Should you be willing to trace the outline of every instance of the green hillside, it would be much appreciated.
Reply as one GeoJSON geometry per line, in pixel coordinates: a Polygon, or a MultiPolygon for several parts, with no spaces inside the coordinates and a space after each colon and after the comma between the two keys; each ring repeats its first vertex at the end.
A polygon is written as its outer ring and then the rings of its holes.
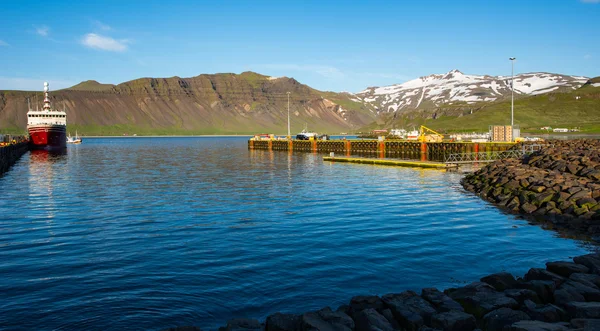
{"type": "MultiPolygon", "coordinates": [[[[522,132],[542,132],[538,129],[543,126],[572,128],[579,127],[583,133],[600,133],[600,87],[594,87],[590,84],[600,82],[599,76],[577,90],[565,92],[556,92],[527,97],[522,97],[515,100],[514,109],[515,124],[520,125],[522,132]]],[[[487,131],[490,125],[510,125],[511,111],[511,103],[509,99],[503,101],[485,104],[460,104],[450,105],[427,111],[413,111],[399,115],[395,118],[390,113],[377,124],[372,124],[362,129],[363,132],[379,128],[402,128],[411,129],[422,124],[442,132],[456,132],[487,131]],[[438,115],[443,113],[462,114],[458,116],[450,116],[438,115]]]]}

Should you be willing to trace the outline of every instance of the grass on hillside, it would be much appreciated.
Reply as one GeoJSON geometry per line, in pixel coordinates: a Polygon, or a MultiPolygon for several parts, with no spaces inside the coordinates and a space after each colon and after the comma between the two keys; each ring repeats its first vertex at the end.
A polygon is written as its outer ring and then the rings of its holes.
{"type": "MultiPolygon", "coordinates": [[[[515,100],[514,111],[515,124],[520,126],[522,132],[545,132],[538,129],[543,126],[572,128],[579,127],[583,133],[600,133],[600,87],[585,86],[577,90],[564,93],[552,93],[522,98],[515,100]]],[[[511,107],[510,100],[490,104],[477,111],[459,117],[441,116],[435,119],[426,119],[419,117],[411,119],[406,115],[400,116],[395,120],[388,118],[384,125],[371,125],[363,129],[363,131],[381,128],[404,127],[409,130],[422,124],[442,132],[460,132],[487,131],[490,125],[509,125],[511,118],[511,107]]]]}

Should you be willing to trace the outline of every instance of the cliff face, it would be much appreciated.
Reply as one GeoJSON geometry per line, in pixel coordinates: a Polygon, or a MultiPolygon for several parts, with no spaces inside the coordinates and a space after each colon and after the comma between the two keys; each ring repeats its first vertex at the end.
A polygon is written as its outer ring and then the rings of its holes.
{"type": "MultiPolygon", "coordinates": [[[[348,95],[317,91],[290,78],[274,78],[250,72],[239,74],[202,75],[190,78],[142,78],[117,85],[101,84],[88,80],[69,89],[51,92],[53,107],[66,110],[70,130],[78,129],[80,134],[243,134],[266,132],[280,134],[287,133],[287,92],[290,91],[290,106],[292,133],[298,132],[306,125],[312,130],[331,133],[346,132],[370,123],[374,117],[362,104],[350,100],[348,95]]],[[[0,129],[11,130],[25,129],[28,97],[34,109],[36,97],[41,105],[42,92],[0,91],[0,129]]]]}

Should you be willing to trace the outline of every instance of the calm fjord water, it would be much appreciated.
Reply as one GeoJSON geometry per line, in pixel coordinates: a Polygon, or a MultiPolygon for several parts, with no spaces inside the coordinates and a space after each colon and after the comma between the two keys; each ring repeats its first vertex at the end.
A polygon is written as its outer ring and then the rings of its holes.
{"type": "Polygon", "coordinates": [[[587,243],[564,238],[506,214],[460,188],[460,174],[434,170],[323,163],[320,155],[247,150],[246,138],[87,138],[82,145],[70,146],[67,155],[54,156],[43,153],[27,153],[0,181],[0,329],[133,329],[156,330],[177,325],[194,325],[213,330],[231,317],[263,318],[273,312],[299,312],[347,303],[353,295],[387,293],[433,286],[443,288],[461,285],[502,269],[521,276],[531,267],[541,267],[545,261],[565,259],[592,249],[587,243]]]}

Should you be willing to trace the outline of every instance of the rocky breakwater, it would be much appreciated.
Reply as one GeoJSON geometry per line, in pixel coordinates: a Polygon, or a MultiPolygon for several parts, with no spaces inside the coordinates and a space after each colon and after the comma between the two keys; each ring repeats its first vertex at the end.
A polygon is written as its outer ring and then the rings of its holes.
{"type": "Polygon", "coordinates": [[[18,142],[0,146],[0,175],[4,174],[23,154],[29,150],[28,143],[27,141],[21,141],[23,142],[18,142]]]}
{"type": "MultiPolygon", "coordinates": [[[[411,291],[381,296],[357,296],[351,299],[348,305],[343,305],[334,310],[328,307],[315,311],[298,314],[276,313],[267,317],[264,323],[254,319],[232,319],[219,331],[242,330],[290,331],[318,330],[361,331],[412,330],[448,330],[452,331],[491,330],[537,331],[546,330],[558,331],[565,330],[600,330],[600,254],[587,254],[566,262],[562,261],[546,263],[546,268],[532,268],[522,277],[515,278],[512,274],[504,272],[493,274],[461,288],[450,288],[442,292],[434,288],[423,289],[420,294],[411,291]]],[[[188,326],[171,328],[165,331],[199,331],[197,327],[188,326]]]]}
{"type": "Polygon", "coordinates": [[[542,220],[550,222],[558,227],[566,228],[592,235],[600,235],[600,140],[573,140],[571,141],[552,141],[541,150],[519,159],[508,159],[495,162],[464,178],[462,184],[464,188],[497,205],[511,212],[521,214],[531,219],[542,220]]]}

